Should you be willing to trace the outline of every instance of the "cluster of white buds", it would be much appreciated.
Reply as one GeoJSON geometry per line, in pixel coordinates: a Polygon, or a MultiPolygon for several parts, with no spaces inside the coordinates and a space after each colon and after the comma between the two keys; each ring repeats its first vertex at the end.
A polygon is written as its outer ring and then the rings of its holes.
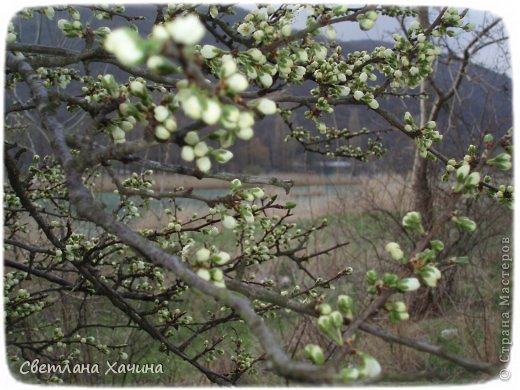
{"type": "Polygon", "coordinates": [[[69,38],[75,38],[84,36],[83,26],[81,20],[81,15],[77,10],[70,8],[69,13],[72,19],[73,20],[63,19],[58,20],[57,24],[58,28],[62,31],[65,36],[69,38]]]}
{"type": "Polygon", "coordinates": [[[475,231],[477,227],[477,225],[474,221],[467,217],[463,216],[453,216],[452,218],[452,222],[453,222],[464,231],[471,232],[475,231]]]}
{"type": "Polygon", "coordinates": [[[293,9],[298,7],[290,6],[283,10],[284,14],[274,20],[267,20],[272,16],[275,11],[274,7],[271,5],[262,5],[248,13],[244,18],[242,22],[236,25],[236,29],[240,36],[251,39],[257,44],[267,43],[279,38],[289,36],[292,31],[292,27],[289,21],[294,17],[295,13],[293,9]]]}
{"type": "Polygon", "coordinates": [[[363,14],[358,15],[357,20],[361,29],[367,31],[365,30],[369,30],[373,28],[378,17],[378,13],[375,11],[371,10],[363,14]]]}
{"type": "Polygon", "coordinates": [[[421,268],[420,272],[419,270],[419,275],[420,275],[424,283],[429,287],[436,287],[438,282],[441,278],[442,275],[439,269],[433,265],[429,264],[426,266],[421,268]]]}
{"type": "Polygon", "coordinates": [[[322,348],[317,345],[313,344],[309,344],[305,346],[304,351],[304,357],[310,360],[315,364],[319,366],[323,365],[325,361],[325,356],[323,351],[322,348]]]}
{"type": "Polygon", "coordinates": [[[424,229],[422,225],[422,220],[420,212],[412,211],[410,212],[409,212],[403,217],[402,222],[403,227],[408,230],[420,234],[424,234],[424,229]]]}
{"type": "Polygon", "coordinates": [[[341,330],[343,325],[343,317],[340,311],[333,311],[329,304],[321,304],[318,309],[320,313],[318,320],[318,329],[327,335],[335,342],[339,345],[343,345],[343,339],[341,330]]]}
{"type": "MultiPolygon", "coordinates": [[[[219,124],[223,126],[206,137],[216,137],[220,143],[220,148],[214,149],[208,146],[204,140],[200,140],[197,132],[193,131],[189,132],[185,138],[186,145],[182,147],[181,156],[186,162],[196,160],[197,166],[203,173],[211,169],[211,156],[219,163],[227,163],[234,155],[227,149],[234,143],[236,138],[244,140],[250,140],[254,134],[253,126],[255,122],[253,111],[241,111],[234,105],[221,103],[217,98],[207,97],[205,93],[195,88],[189,87],[181,83],[179,92],[176,96],[176,100],[186,115],[190,118],[203,121],[208,125],[219,124]]],[[[265,115],[276,113],[276,104],[271,100],[264,97],[250,103],[250,107],[265,115]]],[[[225,70],[225,74],[232,73],[226,80],[236,82],[232,77],[240,75],[232,70],[225,70]]],[[[235,64],[234,59],[227,59],[227,64],[235,64]]]]}
{"type": "Polygon", "coordinates": [[[337,301],[338,309],[347,320],[352,320],[353,318],[353,312],[354,302],[352,298],[350,296],[342,294],[343,295],[339,295],[337,301]]]}
{"type": "Polygon", "coordinates": [[[454,192],[459,192],[470,193],[474,190],[477,189],[480,183],[481,179],[480,173],[475,171],[471,173],[471,167],[469,163],[464,160],[459,167],[455,170],[456,161],[453,159],[449,159],[446,168],[447,172],[451,172],[455,171],[456,182],[453,187],[454,192]]]}
{"type": "Polygon", "coordinates": [[[385,304],[385,308],[388,312],[388,318],[391,323],[396,323],[400,321],[404,321],[409,319],[410,317],[405,303],[401,301],[394,302],[388,302],[385,304]]]}
{"type": "Polygon", "coordinates": [[[486,164],[492,166],[497,167],[498,169],[506,171],[506,170],[510,170],[512,167],[512,159],[511,154],[504,152],[499,154],[493,158],[489,159],[486,160],[486,164]]]}
{"type": "Polygon", "coordinates": [[[167,106],[159,105],[153,108],[154,118],[159,124],[155,127],[155,135],[158,140],[165,141],[169,139],[172,133],[174,133],[177,129],[177,123],[175,118],[170,110],[167,106]]]}
{"type": "Polygon", "coordinates": [[[224,274],[222,270],[217,266],[222,266],[230,261],[231,257],[228,252],[220,251],[212,251],[206,248],[201,248],[195,253],[196,261],[197,275],[201,278],[207,281],[211,281],[215,285],[219,287],[225,287],[224,274]]]}
{"type": "Polygon", "coordinates": [[[385,247],[385,249],[390,255],[394,260],[401,261],[404,259],[404,254],[398,243],[394,242],[389,242],[385,247]]]}

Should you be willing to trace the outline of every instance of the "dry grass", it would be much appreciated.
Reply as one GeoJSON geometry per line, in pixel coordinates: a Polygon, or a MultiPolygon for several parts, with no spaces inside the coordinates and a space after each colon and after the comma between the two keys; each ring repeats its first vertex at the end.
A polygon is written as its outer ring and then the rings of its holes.
{"type": "MultiPolygon", "coordinates": [[[[277,193],[280,205],[289,200],[297,202],[294,219],[304,221],[324,216],[336,216],[334,224],[311,240],[306,250],[308,255],[341,242],[350,241],[350,245],[334,252],[330,255],[322,255],[311,260],[306,266],[311,273],[325,278],[332,277],[347,266],[353,266],[354,274],[338,283],[336,293],[358,294],[362,300],[366,299],[364,275],[369,268],[388,270],[389,264],[383,248],[387,239],[397,237],[397,227],[381,217],[390,213],[397,215],[409,210],[411,202],[411,190],[404,176],[385,174],[355,178],[311,175],[287,175],[277,176],[294,179],[297,184],[287,196],[281,188],[267,187],[268,193],[277,193]],[[367,215],[378,211],[372,222],[367,215]],[[369,230],[365,227],[373,222],[369,230]]],[[[443,328],[456,328],[461,336],[452,344],[459,348],[458,353],[485,361],[497,361],[496,337],[500,324],[493,302],[493,292],[489,285],[493,277],[485,269],[468,266],[460,270],[455,280],[456,289],[450,301],[443,309],[442,315],[434,318],[414,318],[396,325],[388,325],[383,315],[377,320],[397,334],[438,344],[443,342],[439,337],[443,328]],[[479,289],[479,294],[473,293],[479,289]]],[[[387,372],[396,373],[396,377],[387,379],[401,382],[431,380],[449,382],[452,378],[465,377],[464,371],[436,360],[425,354],[403,346],[389,344],[373,336],[360,337],[355,347],[377,357],[387,372]],[[446,377],[431,376],[446,371],[446,377]]],[[[309,343],[327,345],[327,338],[316,330],[314,321],[294,317],[289,314],[283,318],[284,324],[279,330],[288,350],[309,343]]],[[[256,273],[257,282],[268,277],[278,284],[282,277],[290,276],[293,283],[308,287],[310,279],[285,259],[247,270],[256,273]]],[[[170,190],[180,185],[206,189],[226,189],[227,182],[207,179],[200,181],[177,175],[166,176],[155,175],[156,189],[170,190]]],[[[162,210],[152,208],[131,224],[136,228],[155,228],[166,225],[168,221],[162,210]]],[[[206,208],[205,204],[194,203],[179,213],[180,220],[187,222],[194,211],[202,215],[206,208]]],[[[98,191],[111,191],[114,187],[108,178],[104,177],[99,180],[98,191]]],[[[42,238],[35,225],[30,224],[31,240],[38,242],[42,238]]],[[[483,246],[481,258],[492,258],[494,249],[483,246]]],[[[193,384],[192,378],[181,376],[178,383],[193,384]]],[[[333,293],[327,298],[333,301],[333,293]]]]}

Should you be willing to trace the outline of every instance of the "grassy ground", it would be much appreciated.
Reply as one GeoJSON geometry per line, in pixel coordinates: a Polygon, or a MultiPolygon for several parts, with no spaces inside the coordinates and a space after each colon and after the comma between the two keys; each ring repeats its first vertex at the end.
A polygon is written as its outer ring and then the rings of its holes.
{"type": "MultiPolygon", "coordinates": [[[[365,305],[368,301],[364,274],[371,267],[391,272],[393,266],[383,248],[389,240],[401,239],[404,251],[411,247],[401,236],[402,232],[398,224],[403,213],[409,209],[410,197],[404,178],[383,176],[361,178],[355,183],[332,186],[332,191],[306,186],[307,195],[300,198],[295,219],[304,226],[324,217],[328,219],[328,228],[317,233],[311,240],[306,250],[309,254],[345,241],[350,244],[329,255],[322,255],[309,261],[306,266],[310,272],[326,279],[348,266],[353,267],[353,274],[339,281],[335,290],[327,292],[326,300],[333,302],[338,293],[349,293],[365,305]]],[[[485,221],[491,219],[482,213],[477,221],[486,234],[477,238],[475,245],[454,231],[444,232],[447,244],[451,240],[460,244],[451,248],[455,254],[469,254],[470,264],[444,274],[451,282],[448,296],[439,301],[436,310],[419,316],[412,313],[411,320],[390,326],[383,316],[377,319],[379,324],[400,335],[420,339],[443,346],[446,350],[484,361],[496,362],[499,339],[500,319],[497,305],[500,273],[496,260],[500,253],[500,237],[511,235],[510,223],[486,225],[485,221]],[[456,336],[448,339],[442,336],[445,329],[455,329],[456,336]]],[[[383,384],[467,383],[482,380],[482,375],[471,373],[447,361],[397,345],[391,345],[372,336],[365,336],[356,341],[355,347],[372,354],[381,362],[385,373],[383,384]]],[[[160,362],[164,363],[164,375],[140,375],[85,377],[72,378],[71,383],[129,385],[209,385],[208,381],[192,366],[176,357],[160,352],[160,345],[142,332],[120,332],[106,329],[98,331],[97,337],[128,344],[129,360],[134,363],[160,362]]],[[[327,339],[315,328],[315,321],[281,310],[276,317],[267,319],[268,324],[278,335],[285,349],[301,358],[302,345],[309,343],[327,345],[327,339]]],[[[194,340],[186,352],[193,355],[204,349],[204,341],[226,334],[224,345],[226,358],[206,363],[217,371],[225,371],[232,368],[230,357],[236,354],[236,340],[241,339],[241,348],[246,349],[256,356],[261,354],[255,339],[239,320],[216,328],[194,340]]],[[[256,270],[256,279],[271,278],[278,281],[285,276],[304,288],[315,282],[297,270],[295,264],[285,259],[281,259],[256,270]]],[[[214,311],[220,308],[217,304],[196,293],[190,293],[185,301],[175,305],[181,310],[188,310],[195,323],[207,316],[208,310],[214,311]]],[[[243,375],[240,385],[286,385],[284,381],[268,373],[261,362],[255,375],[243,375]]],[[[107,301],[99,298],[84,309],[89,315],[104,321],[120,318],[107,301]]],[[[165,222],[165,217],[159,208],[145,214],[137,227],[152,227],[165,222]]],[[[191,332],[181,327],[171,338],[177,344],[191,332]]],[[[108,357],[94,353],[88,360],[104,362],[108,357]]],[[[219,238],[219,245],[224,246],[231,237],[229,233],[219,238]]],[[[193,210],[188,207],[183,216],[188,217],[193,210]]],[[[408,304],[419,297],[408,295],[408,304]]],[[[489,212],[497,217],[498,209],[494,208],[489,212]]]]}

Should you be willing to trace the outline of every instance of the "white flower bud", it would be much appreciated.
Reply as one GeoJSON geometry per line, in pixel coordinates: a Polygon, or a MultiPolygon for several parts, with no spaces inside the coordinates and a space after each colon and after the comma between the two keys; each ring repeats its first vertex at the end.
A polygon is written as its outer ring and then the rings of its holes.
{"type": "Polygon", "coordinates": [[[223,117],[221,121],[222,125],[227,129],[233,129],[237,127],[238,126],[238,122],[240,115],[240,111],[235,106],[231,105],[227,105],[224,110],[223,115],[223,117]]]}
{"type": "Polygon", "coordinates": [[[235,228],[237,226],[237,222],[235,218],[231,216],[227,215],[225,215],[222,220],[222,224],[224,228],[231,230],[235,228]]]}
{"type": "Polygon", "coordinates": [[[441,277],[441,273],[435,266],[431,265],[429,265],[421,270],[421,276],[425,284],[430,287],[436,287],[438,281],[441,277]]]}
{"type": "Polygon", "coordinates": [[[155,127],[155,131],[154,133],[157,138],[161,140],[167,140],[169,139],[171,134],[170,133],[164,126],[157,126],[155,127]]]}
{"type": "Polygon", "coordinates": [[[137,42],[139,38],[136,33],[128,29],[117,29],[109,34],[105,39],[104,46],[107,51],[113,53],[121,64],[128,66],[132,66],[141,62],[144,58],[144,52],[137,42]]]}
{"type": "Polygon", "coordinates": [[[260,42],[264,38],[265,34],[263,30],[258,30],[253,33],[253,38],[254,38],[256,42],[260,42]]]}
{"type": "Polygon", "coordinates": [[[227,78],[226,82],[230,91],[237,93],[244,91],[248,88],[248,82],[245,76],[239,73],[236,73],[227,78]]]}
{"type": "Polygon", "coordinates": [[[275,102],[269,99],[265,98],[261,98],[258,102],[256,109],[265,115],[271,115],[275,113],[277,108],[275,102]]]}
{"type": "Polygon", "coordinates": [[[164,122],[168,117],[170,113],[167,107],[160,105],[154,108],[154,118],[159,122],[164,122]]]}
{"type": "Polygon", "coordinates": [[[284,24],[281,29],[281,32],[282,36],[287,37],[291,35],[292,30],[292,26],[289,24],[284,24]]]}
{"type": "Polygon", "coordinates": [[[203,109],[203,108],[200,101],[198,97],[194,95],[192,95],[187,98],[182,100],[181,103],[182,108],[186,115],[193,119],[200,119],[202,115],[203,109]]]}
{"type": "Polygon", "coordinates": [[[339,95],[342,96],[348,96],[350,93],[351,89],[347,86],[339,86],[339,95]]]}
{"type": "Polygon", "coordinates": [[[362,19],[359,23],[361,29],[366,31],[371,29],[374,25],[375,23],[373,20],[369,19],[362,19]]]}
{"type": "Polygon", "coordinates": [[[319,48],[314,50],[314,56],[316,60],[321,61],[325,60],[327,55],[327,48],[324,46],[319,46],[319,48]]]}
{"type": "Polygon", "coordinates": [[[409,28],[410,30],[415,31],[419,29],[421,27],[419,22],[417,20],[413,20],[410,25],[409,28]]]}
{"type": "Polygon", "coordinates": [[[203,57],[207,59],[211,59],[215,57],[219,54],[221,50],[216,47],[212,45],[204,45],[201,50],[200,52],[203,57]]]}
{"type": "Polygon", "coordinates": [[[120,123],[120,127],[126,132],[131,131],[134,126],[134,125],[131,121],[125,120],[120,123]]]}
{"type": "Polygon", "coordinates": [[[264,191],[260,188],[256,187],[250,190],[253,195],[256,199],[262,199],[265,195],[264,191]]]}
{"type": "Polygon", "coordinates": [[[416,278],[404,278],[399,281],[397,285],[398,290],[402,292],[407,292],[414,291],[420,288],[420,284],[418,279],[416,278]]]}
{"type": "Polygon", "coordinates": [[[254,217],[254,215],[249,211],[244,211],[242,215],[243,219],[249,224],[253,224],[255,220],[254,217]]]}
{"type": "Polygon", "coordinates": [[[196,160],[196,165],[198,169],[202,172],[208,172],[211,168],[211,162],[209,158],[207,157],[201,157],[196,160]]]}
{"type": "Polygon", "coordinates": [[[423,126],[426,128],[431,130],[435,129],[436,125],[436,122],[434,121],[429,121],[423,126]]]}
{"type": "Polygon", "coordinates": [[[208,261],[210,257],[211,253],[207,248],[200,248],[196,253],[196,257],[197,261],[203,263],[208,261]]]}
{"type": "Polygon", "coordinates": [[[213,19],[217,17],[219,12],[217,7],[213,5],[209,7],[209,11],[210,15],[213,19]]]}
{"type": "MultiPolygon", "coordinates": [[[[70,24],[68,20],[66,19],[60,19],[59,21],[58,19],[57,25],[60,30],[63,30],[67,24],[70,24]]],[[[106,46],[106,43],[105,44],[106,46]]]]}
{"type": "Polygon", "coordinates": [[[183,146],[181,150],[181,158],[185,161],[190,162],[194,160],[195,156],[195,154],[193,148],[190,146],[183,146]]]}
{"type": "Polygon", "coordinates": [[[12,43],[16,41],[17,35],[15,33],[9,32],[6,39],[7,43],[12,43]]]}
{"type": "Polygon", "coordinates": [[[364,93],[363,92],[358,90],[359,91],[355,91],[353,95],[354,99],[358,101],[364,96],[364,93]]]}
{"type": "Polygon", "coordinates": [[[210,270],[211,277],[213,281],[219,282],[223,281],[224,275],[222,270],[218,268],[215,268],[210,270]]]}
{"type": "Polygon", "coordinates": [[[405,321],[409,319],[410,317],[409,313],[407,312],[397,312],[396,317],[399,321],[405,321]]]}
{"type": "Polygon", "coordinates": [[[303,63],[307,62],[308,60],[308,55],[306,51],[307,50],[301,49],[296,52],[296,56],[297,55],[299,61],[303,63]]]}
{"type": "Polygon", "coordinates": [[[349,367],[341,369],[339,374],[341,380],[347,383],[357,380],[359,376],[359,371],[357,368],[353,367],[349,367]]]}
{"type": "Polygon", "coordinates": [[[208,153],[209,149],[206,143],[202,141],[197,143],[194,148],[194,152],[196,157],[202,157],[206,155],[208,153]]]}
{"type": "Polygon", "coordinates": [[[231,151],[224,149],[219,149],[214,152],[214,157],[217,162],[222,164],[226,163],[233,157],[233,153],[231,151]]]}
{"type": "Polygon", "coordinates": [[[477,186],[480,182],[480,173],[478,172],[472,172],[472,173],[468,175],[464,183],[466,186],[473,187],[477,186]]]}
{"type": "Polygon", "coordinates": [[[242,128],[236,133],[237,137],[243,140],[247,141],[251,139],[254,135],[254,132],[252,128],[242,128]]]}
{"type": "Polygon", "coordinates": [[[187,144],[192,145],[194,145],[198,143],[199,141],[199,136],[197,132],[195,131],[189,131],[184,138],[184,140],[187,144]]]}
{"type": "Polygon", "coordinates": [[[132,81],[130,84],[130,90],[134,95],[141,96],[145,93],[145,85],[142,83],[138,81],[132,81]]]}
{"type": "Polygon", "coordinates": [[[219,252],[211,258],[212,262],[216,264],[217,265],[223,265],[229,262],[231,258],[231,257],[227,252],[221,251],[219,252]]]}
{"type": "Polygon", "coordinates": [[[457,180],[461,181],[465,179],[468,175],[470,171],[470,167],[469,164],[463,164],[462,166],[458,168],[456,172],[456,176],[457,180]]]}
{"type": "Polygon", "coordinates": [[[249,79],[253,79],[251,80],[257,79],[258,75],[256,69],[252,67],[246,67],[246,75],[249,79]]]}
{"type": "Polygon", "coordinates": [[[256,48],[251,48],[253,49],[249,49],[247,52],[251,57],[254,62],[258,64],[263,64],[266,62],[266,58],[264,54],[258,49],[256,48]]]}
{"type": "Polygon", "coordinates": [[[238,126],[241,128],[248,128],[253,126],[255,122],[255,120],[253,114],[247,111],[243,111],[245,112],[241,112],[239,118],[238,122],[238,126]]]}
{"type": "Polygon", "coordinates": [[[361,371],[361,373],[365,376],[369,378],[374,378],[380,375],[381,371],[381,367],[378,361],[371,356],[363,353],[362,355],[363,365],[361,371]]]}
{"type": "Polygon", "coordinates": [[[369,105],[369,107],[375,110],[379,108],[379,102],[378,104],[377,100],[374,99],[370,101],[368,105],[369,105]]]}
{"type": "Polygon", "coordinates": [[[398,261],[402,259],[404,255],[404,254],[400,247],[398,243],[392,242],[391,242],[386,245],[385,250],[390,254],[393,259],[398,261]]]}
{"type": "Polygon", "coordinates": [[[174,21],[173,21],[164,25],[175,42],[187,45],[193,45],[199,42],[203,37],[205,33],[204,25],[200,22],[199,18],[193,14],[185,16],[177,16],[174,21]]]}
{"type": "Polygon", "coordinates": [[[163,124],[166,129],[170,132],[174,132],[177,128],[177,124],[176,120],[172,117],[169,117],[163,124]]]}
{"type": "Polygon", "coordinates": [[[114,127],[111,132],[112,137],[114,141],[118,141],[125,140],[125,135],[126,137],[125,131],[119,127],[114,127]]]}
{"type": "Polygon", "coordinates": [[[264,88],[268,88],[272,85],[273,81],[272,76],[268,73],[262,73],[259,78],[261,84],[264,88]]]}
{"type": "Polygon", "coordinates": [[[393,303],[393,310],[397,312],[406,312],[407,310],[406,304],[404,302],[400,301],[397,301],[393,303]]]}
{"type": "Polygon", "coordinates": [[[169,34],[167,29],[162,25],[154,25],[152,32],[152,37],[155,39],[163,42],[169,39],[169,34]]]}
{"type": "Polygon", "coordinates": [[[229,77],[235,73],[237,69],[237,66],[235,61],[231,55],[224,55],[222,58],[222,63],[220,71],[221,77],[225,78],[229,77]]]}
{"type": "Polygon", "coordinates": [[[209,125],[213,125],[213,124],[217,123],[221,116],[222,112],[220,105],[215,101],[211,99],[210,99],[206,101],[206,106],[202,114],[202,118],[205,123],[209,125]]]}
{"type": "Polygon", "coordinates": [[[129,114],[130,109],[130,105],[127,103],[121,103],[118,108],[120,113],[124,116],[128,116],[129,114]]]}
{"type": "Polygon", "coordinates": [[[205,268],[201,268],[197,271],[197,275],[201,278],[206,281],[209,281],[211,278],[210,272],[206,269],[205,268]]]}
{"type": "Polygon", "coordinates": [[[336,31],[332,25],[328,25],[326,29],[325,30],[325,36],[330,40],[335,40],[336,38],[336,31]]]}
{"type": "Polygon", "coordinates": [[[159,71],[162,67],[167,65],[168,61],[162,56],[156,55],[152,55],[147,61],[147,67],[155,71],[159,71]]]}

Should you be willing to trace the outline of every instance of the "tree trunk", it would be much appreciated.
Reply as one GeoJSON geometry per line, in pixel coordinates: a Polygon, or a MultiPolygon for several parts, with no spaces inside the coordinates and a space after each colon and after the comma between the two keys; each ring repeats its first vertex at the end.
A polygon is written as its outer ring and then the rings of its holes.
{"type": "MultiPolygon", "coordinates": [[[[425,228],[431,227],[431,221],[433,217],[433,203],[431,187],[428,178],[428,172],[429,160],[420,156],[417,149],[414,159],[412,175],[413,209],[421,213],[425,228]]],[[[425,29],[429,26],[428,13],[428,7],[419,7],[417,19],[425,29]]],[[[423,126],[428,120],[427,103],[426,99],[420,99],[420,125],[423,126]]],[[[420,86],[421,97],[425,95],[428,89],[428,81],[424,80],[420,86]]]]}
{"type": "MultiPolygon", "coordinates": [[[[432,225],[434,215],[433,211],[434,207],[434,203],[432,189],[429,180],[429,172],[430,160],[421,157],[418,150],[416,150],[413,167],[412,176],[412,200],[413,209],[421,213],[423,225],[427,231],[432,225]]],[[[436,317],[442,314],[442,304],[449,296],[453,288],[453,272],[445,272],[438,288],[434,289],[426,289],[414,295],[409,304],[411,314],[417,318],[436,317]]],[[[426,99],[420,99],[420,126],[423,126],[429,119],[428,105],[426,99]]],[[[419,22],[425,29],[429,26],[428,13],[428,7],[421,7],[417,9],[417,18],[419,22]]],[[[428,80],[424,80],[420,86],[421,96],[425,96],[428,92],[429,84],[428,80]]]]}

